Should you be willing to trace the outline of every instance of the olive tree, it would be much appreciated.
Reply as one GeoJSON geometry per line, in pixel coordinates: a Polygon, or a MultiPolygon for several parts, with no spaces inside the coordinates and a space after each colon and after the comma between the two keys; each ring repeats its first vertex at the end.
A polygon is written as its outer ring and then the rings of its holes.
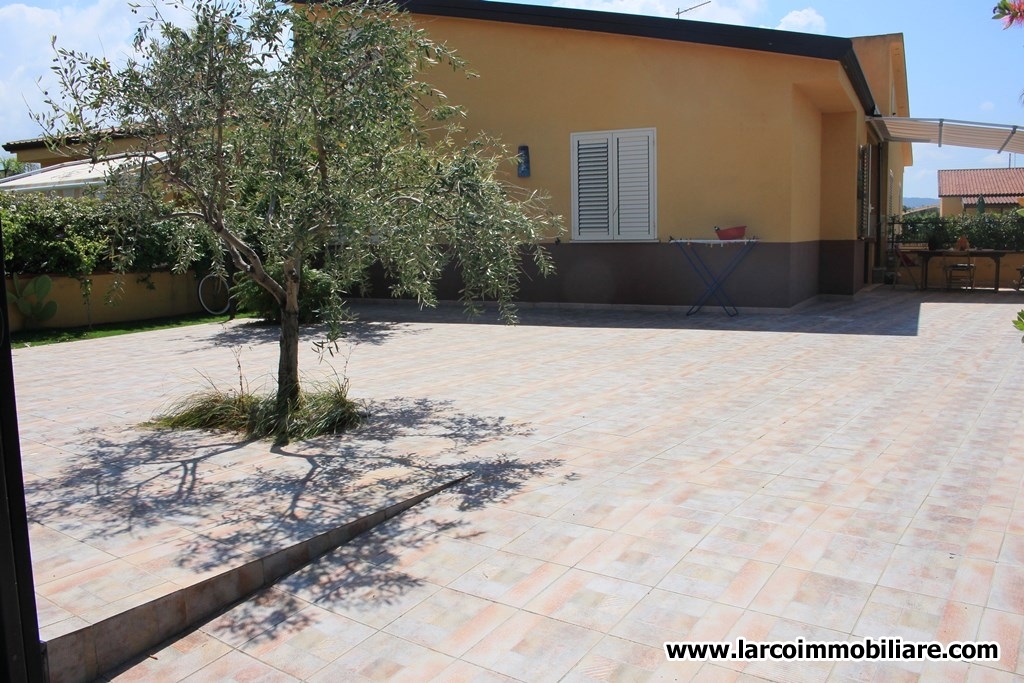
{"type": "Polygon", "coordinates": [[[155,6],[135,34],[135,54],[116,67],[105,59],[58,48],[53,68],[60,82],[59,92],[48,97],[48,111],[37,116],[56,147],[71,136],[97,158],[105,153],[113,135],[130,134],[138,142],[127,155],[136,164],[122,164],[108,193],[129,221],[142,222],[156,215],[147,208],[168,200],[174,207],[164,218],[184,218],[175,237],[182,267],[195,257],[195,245],[205,239],[217,239],[237,269],[269,292],[280,307],[281,332],[276,411],[281,427],[300,400],[298,307],[303,263],[314,257],[332,275],[339,303],[328,317],[337,320],[342,296],[364,280],[373,264],[383,264],[397,295],[411,295],[427,306],[435,302],[435,283],[446,268],[455,267],[463,279],[463,301],[493,300],[510,321],[523,258],[533,259],[544,274],[552,267],[538,240],[558,229],[558,219],[545,210],[541,199],[505,181],[506,152],[492,140],[466,140],[457,124],[464,113],[422,79],[432,67],[464,68],[454,50],[433,41],[394,5],[373,0],[288,6],[266,1],[240,4],[224,0],[193,0],[185,27],[174,24],[155,6]]]}

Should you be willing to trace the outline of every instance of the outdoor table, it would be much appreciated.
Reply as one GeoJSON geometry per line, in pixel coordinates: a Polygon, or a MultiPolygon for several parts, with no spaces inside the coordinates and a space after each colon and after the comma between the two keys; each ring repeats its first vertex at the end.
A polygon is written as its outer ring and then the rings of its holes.
{"type": "Polygon", "coordinates": [[[1013,252],[1006,250],[980,249],[971,249],[964,251],[952,250],[907,250],[902,253],[917,255],[921,261],[921,290],[928,290],[928,269],[929,261],[935,257],[954,257],[970,259],[976,257],[984,257],[992,259],[995,265],[995,281],[992,289],[998,291],[1000,279],[1001,257],[1013,252]]]}
{"type": "Polygon", "coordinates": [[[739,264],[758,242],[757,238],[735,240],[705,239],[671,239],[670,243],[678,246],[694,271],[706,286],[704,292],[685,314],[689,316],[701,310],[705,304],[713,295],[722,309],[731,317],[738,314],[738,310],[722,287],[739,264]],[[724,267],[717,274],[709,267],[697,248],[705,245],[711,248],[716,246],[738,248],[724,267]]]}

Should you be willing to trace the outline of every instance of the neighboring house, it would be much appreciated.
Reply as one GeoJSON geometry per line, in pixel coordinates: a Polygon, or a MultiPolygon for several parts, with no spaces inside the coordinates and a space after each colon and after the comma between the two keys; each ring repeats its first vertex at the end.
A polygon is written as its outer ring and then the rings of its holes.
{"type": "MultiPolygon", "coordinates": [[[[883,264],[885,219],[901,211],[903,171],[912,162],[909,142],[888,142],[871,117],[909,115],[903,39],[899,34],[848,39],[721,24],[475,0],[409,1],[402,3],[433,38],[456,47],[479,79],[437,68],[428,75],[431,81],[468,112],[467,135],[483,131],[501,138],[513,150],[528,147],[529,176],[509,178],[525,188],[550,195],[552,210],[564,216],[568,233],[550,247],[558,273],[551,278],[523,277],[521,299],[541,302],[690,305],[705,288],[670,238],[714,239],[714,226],[744,225],[760,241],[730,278],[725,290],[738,306],[787,308],[819,295],[853,295],[870,280],[872,268],[883,264]]],[[[46,162],[42,141],[23,141],[3,146],[22,160],[46,162]]],[[[723,267],[735,248],[712,248],[704,254],[714,270],[723,267]]],[[[459,286],[448,279],[441,296],[455,298],[459,286]]]]}
{"type": "MultiPolygon", "coordinates": [[[[72,161],[88,158],[88,154],[80,139],[68,137],[58,151],[51,149],[44,138],[38,138],[15,141],[5,143],[1,146],[5,151],[15,154],[19,161],[29,163],[37,163],[43,168],[66,163],[72,161]]],[[[127,151],[134,139],[130,134],[119,132],[115,132],[110,135],[111,141],[106,152],[112,156],[127,151]]]]}
{"type": "Polygon", "coordinates": [[[121,167],[127,163],[134,167],[139,164],[137,159],[121,154],[106,157],[94,163],[90,160],[82,159],[55,165],[47,165],[37,170],[0,180],[0,191],[19,192],[40,192],[51,195],[67,197],[78,197],[90,192],[102,194],[109,173],[121,167]]]}
{"type": "Polygon", "coordinates": [[[38,192],[67,197],[81,196],[91,188],[97,188],[105,184],[105,175],[112,167],[124,163],[123,153],[129,150],[136,138],[125,133],[113,132],[108,147],[108,156],[94,163],[89,159],[89,155],[79,139],[70,136],[59,149],[52,149],[43,137],[3,143],[2,147],[5,151],[15,154],[18,161],[37,165],[39,169],[0,181],[0,190],[16,192],[38,192]]]}
{"type": "Polygon", "coordinates": [[[984,169],[945,170],[938,171],[938,190],[940,202],[940,217],[959,215],[963,213],[977,214],[981,203],[985,212],[1000,213],[1009,210],[1018,210],[1024,203],[1024,168],[988,168],[984,169]]]}
{"type": "MultiPolygon", "coordinates": [[[[737,305],[787,308],[820,294],[853,294],[865,285],[880,257],[876,251],[887,215],[901,213],[903,170],[911,161],[910,144],[885,142],[869,123],[869,117],[910,115],[902,35],[846,39],[730,25],[474,0],[410,1],[402,3],[433,38],[457,48],[479,79],[439,69],[429,73],[430,81],[468,111],[467,134],[483,131],[500,137],[513,154],[521,145],[529,148],[530,176],[513,181],[551,196],[551,209],[564,216],[568,232],[552,249],[558,273],[552,279],[525,278],[521,298],[534,301],[676,305],[692,303],[704,288],[670,238],[714,238],[714,226],[744,225],[761,240],[729,280],[726,290],[737,305]]],[[[730,249],[716,248],[706,254],[717,268],[731,255],[730,249]]]]}
{"type": "Polygon", "coordinates": [[[55,165],[49,165],[37,170],[0,180],[0,191],[19,192],[41,192],[52,195],[68,197],[80,196],[90,190],[102,187],[105,182],[105,175],[111,165],[119,162],[114,160],[104,161],[94,164],[88,160],[78,160],[55,165]]]}

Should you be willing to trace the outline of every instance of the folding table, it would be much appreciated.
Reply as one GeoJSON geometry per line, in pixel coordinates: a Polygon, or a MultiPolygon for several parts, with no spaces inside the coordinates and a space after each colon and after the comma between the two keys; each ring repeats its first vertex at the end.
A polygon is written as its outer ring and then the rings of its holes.
{"type": "Polygon", "coordinates": [[[995,281],[993,285],[993,290],[998,291],[1001,274],[1001,261],[1002,257],[1013,252],[1007,250],[985,249],[971,249],[966,251],[946,250],[924,250],[908,252],[917,255],[921,261],[921,290],[928,290],[928,266],[931,259],[937,257],[945,258],[950,257],[974,259],[984,257],[992,260],[995,267],[995,281]]]}
{"type": "Polygon", "coordinates": [[[669,242],[678,246],[694,271],[705,285],[705,291],[685,314],[689,316],[701,310],[707,301],[714,296],[721,308],[731,317],[738,314],[737,308],[722,288],[729,277],[739,264],[758,242],[757,238],[735,240],[705,239],[673,239],[669,242]],[[716,247],[735,248],[736,250],[724,267],[717,273],[709,267],[697,248],[705,245],[712,249],[716,247]]]}

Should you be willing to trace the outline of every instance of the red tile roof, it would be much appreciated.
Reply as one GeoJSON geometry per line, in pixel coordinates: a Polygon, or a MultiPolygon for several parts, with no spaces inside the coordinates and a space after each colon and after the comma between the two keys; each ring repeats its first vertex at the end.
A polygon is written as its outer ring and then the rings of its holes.
{"type": "Polygon", "coordinates": [[[992,168],[988,169],[938,170],[938,195],[942,197],[946,196],[961,197],[982,195],[986,197],[1005,196],[1019,197],[1024,195],[1024,168],[992,168]]]}
{"type": "MultiPolygon", "coordinates": [[[[985,196],[986,207],[1016,207],[1019,205],[1017,196],[985,196]]],[[[966,196],[961,198],[965,207],[972,207],[977,205],[979,197],[973,196],[968,197],[966,196]]]]}

